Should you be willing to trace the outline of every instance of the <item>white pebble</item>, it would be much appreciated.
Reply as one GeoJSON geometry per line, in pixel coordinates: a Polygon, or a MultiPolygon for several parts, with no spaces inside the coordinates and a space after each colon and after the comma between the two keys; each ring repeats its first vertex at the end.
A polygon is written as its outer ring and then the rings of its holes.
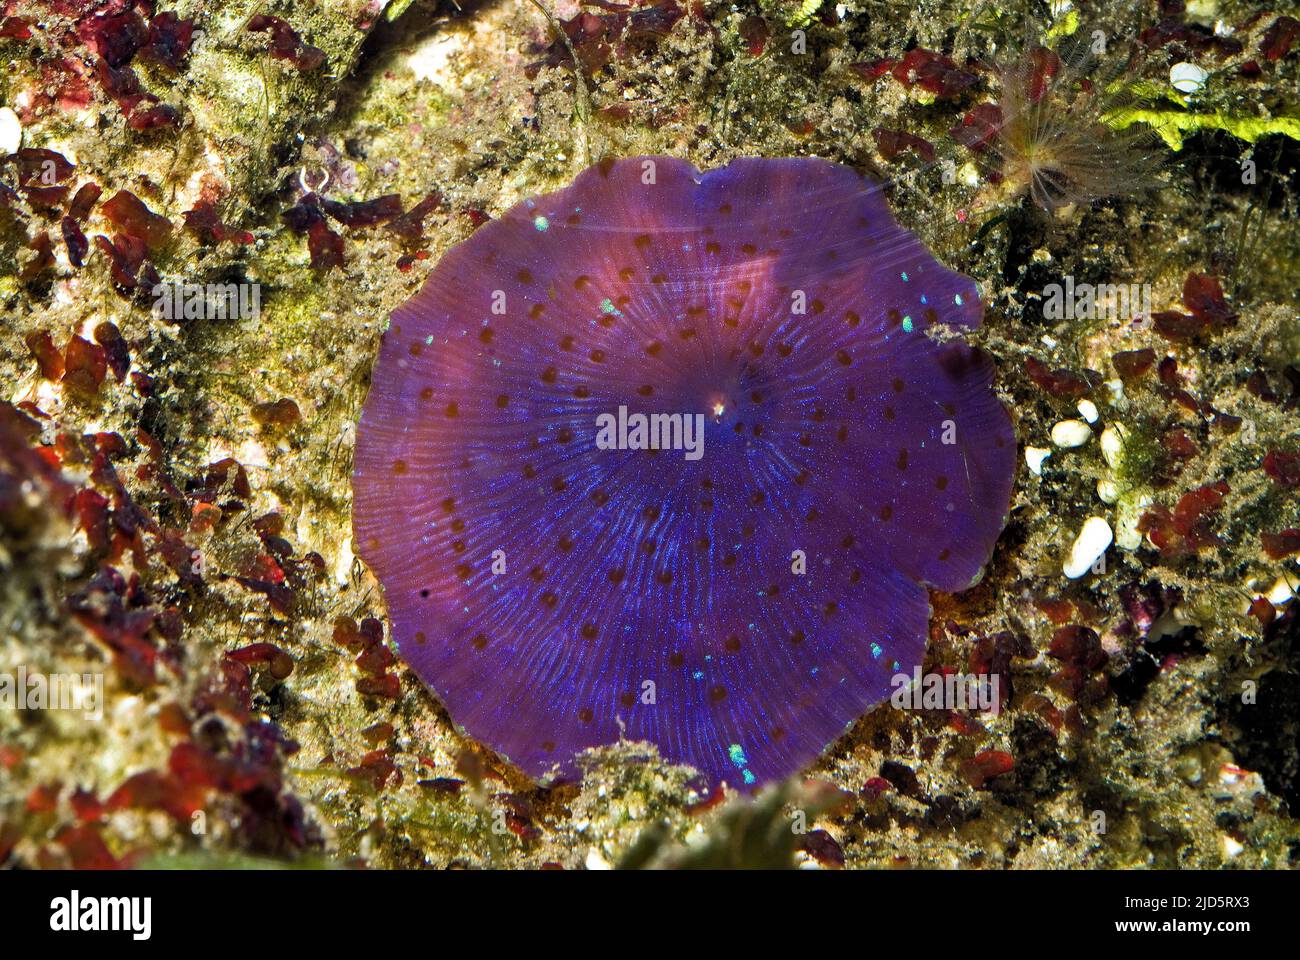
{"type": "Polygon", "coordinates": [[[1107,504],[1113,504],[1118,500],[1119,494],[1119,488],[1115,481],[1104,478],[1098,480],[1096,486],[1098,498],[1107,504]]]}
{"type": "Polygon", "coordinates": [[[1041,476],[1042,467],[1043,461],[1051,455],[1051,449],[1032,446],[1026,446],[1024,453],[1027,466],[1032,473],[1037,476],[1041,476]]]}
{"type": "Polygon", "coordinates": [[[1173,65],[1170,69],[1169,76],[1171,85],[1180,92],[1188,94],[1195,93],[1203,87],[1208,75],[1204,69],[1194,64],[1187,62],[1180,62],[1173,65]]]}
{"type": "Polygon", "coordinates": [[[15,153],[21,148],[22,130],[22,125],[16,113],[10,107],[0,107],[0,155],[10,155],[15,153]]]}
{"type": "Polygon", "coordinates": [[[1088,441],[1091,436],[1091,430],[1087,424],[1081,421],[1072,419],[1058,422],[1051,428],[1051,440],[1056,446],[1064,448],[1073,448],[1081,446],[1088,441]]]}
{"type": "Polygon", "coordinates": [[[1102,431],[1099,441],[1103,457],[1108,465],[1113,469],[1121,462],[1124,443],[1124,432],[1120,426],[1116,424],[1107,427],[1102,431]]]}
{"type": "Polygon", "coordinates": [[[1063,566],[1063,574],[1070,579],[1076,579],[1086,574],[1096,561],[1103,555],[1113,539],[1111,528],[1105,519],[1094,516],[1087,519],[1071,547],[1069,555],[1063,566]]]}
{"type": "Polygon", "coordinates": [[[1077,404],[1077,408],[1080,414],[1087,423],[1091,424],[1095,424],[1099,418],[1099,413],[1095,403],[1088,399],[1084,398],[1079,400],[1077,404]]]}

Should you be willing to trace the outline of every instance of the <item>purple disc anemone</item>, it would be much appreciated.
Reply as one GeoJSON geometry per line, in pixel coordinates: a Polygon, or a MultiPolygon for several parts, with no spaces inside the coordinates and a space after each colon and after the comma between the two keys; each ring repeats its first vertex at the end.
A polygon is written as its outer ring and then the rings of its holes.
{"type": "Polygon", "coordinates": [[[941,266],[892,216],[878,187],[850,168],[815,159],[742,159],[703,175],[684,160],[650,157],[600,164],[558,192],[519,204],[444,255],[420,292],[392,313],[357,435],[354,522],[357,550],[382,583],[400,653],[467,731],[536,777],[570,769],[579,750],[624,739],[651,741],[665,757],[737,786],[797,773],[923,659],[929,616],[927,587],[959,592],[977,579],[1006,520],[1016,449],[1010,418],[991,390],[991,362],[963,341],[926,336],[931,326],[976,327],[983,313],[974,282],[941,266]]]}

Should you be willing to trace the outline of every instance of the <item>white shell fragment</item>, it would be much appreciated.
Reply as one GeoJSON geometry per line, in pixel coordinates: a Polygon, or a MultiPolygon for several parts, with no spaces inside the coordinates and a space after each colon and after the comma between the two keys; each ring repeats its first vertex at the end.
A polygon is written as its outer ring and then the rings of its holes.
{"type": "Polygon", "coordinates": [[[1199,91],[1204,85],[1208,75],[1204,69],[1192,63],[1186,62],[1180,62],[1175,64],[1170,68],[1169,77],[1171,85],[1181,93],[1190,94],[1199,91]]]}
{"type": "Polygon", "coordinates": [[[350,536],[343,539],[340,545],[337,559],[334,569],[334,576],[338,586],[347,587],[351,581],[354,559],[354,553],[352,547],[352,540],[350,536]]]}
{"type": "Polygon", "coordinates": [[[1091,436],[1091,428],[1083,421],[1071,419],[1057,422],[1051,429],[1051,441],[1057,446],[1063,448],[1073,448],[1081,446],[1088,441],[1091,436]]]}
{"type": "Polygon", "coordinates": [[[1100,500],[1107,504],[1113,504],[1118,500],[1120,491],[1116,482],[1110,479],[1104,478],[1098,480],[1096,486],[1097,494],[1100,500]]]}
{"type": "Polygon", "coordinates": [[[1274,606],[1279,606],[1288,602],[1294,597],[1294,593],[1291,582],[1284,576],[1278,578],[1265,596],[1274,606]]]}
{"type": "Polygon", "coordinates": [[[1076,579],[1086,574],[1093,565],[1105,552],[1111,543],[1113,538],[1110,526],[1104,518],[1094,516],[1087,519],[1071,547],[1068,557],[1063,565],[1063,574],[1070,579],[1076,579]]]}
{"type": "Polygon", "coordinates": [[[1121,496],[1116,509],[1116,543],[1119,548],[1126,551],[1134,551],[1143,543],[1143,535],[1138,529],[1141,516],[1153,501],[1149,495],[1128,493],[1121,496]]]}
{"type": "Polygon", "coordinates": [[[1043,461],[1051,455],[1050,449],[1033,446],[1026,446],[1024,452],[1025,459],[1029,470],[1036,476],[1041,476],[1043,461]]]}
{"type": "Polygon", "coordinates": [[[1077,402],[1077,408],[1080,414],[1085,421],[1090,424],[1095,424],[1099,418],[1099,413],[1095,403],[1085,397],[1077,402]]]}
{"type": "Polygon", "coordinates": [[[21,122],[15,112],[10,107],[0,107],[0,155],[6,156],[16,153],[21,146],[22,132],[21,122]]]}

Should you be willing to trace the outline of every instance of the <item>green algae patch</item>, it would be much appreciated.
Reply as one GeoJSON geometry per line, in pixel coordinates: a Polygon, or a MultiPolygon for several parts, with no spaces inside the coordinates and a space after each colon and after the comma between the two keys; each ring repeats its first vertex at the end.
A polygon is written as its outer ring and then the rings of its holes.
{"type": "Polygon", "coordinates": [[[1104,122],[1114,130],[1123,130],[1137,123],[1147,124],[1156,132],[1166,145],[1176,152],[1182,150],[1186,136],[1203,131],[1221,130],[1251,144],[1264,136],[1279,135],[1300,141],[1300,117],[1282,117],[1268,118],[1235,116],[1221,112],[1195,113],[1169,108],[1147,107],[1125,107],[1103,116],[1104,122]]]}
{"type": "Polygon", "coordinates": [[[823,4],[824,0],[801,0],[799,7],[788,17],[787,21],[791,26],[800,27],[808,25],[823,4]]]}

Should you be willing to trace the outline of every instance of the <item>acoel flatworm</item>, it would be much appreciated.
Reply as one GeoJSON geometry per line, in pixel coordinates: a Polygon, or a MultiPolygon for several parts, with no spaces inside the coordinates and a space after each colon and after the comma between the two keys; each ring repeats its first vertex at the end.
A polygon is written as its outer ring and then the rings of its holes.
{"type": "Polygon", "coordinates": [[[989,358],[960,339],[926,336],[932,326],[976,327],[983,313],[974,282],[941,266],[892,216],[878,186],[847,167],[815,159],[741,159],[705,174],[680,159],[645,157],[600,164],[555,193],[521,203],[446,253],[419,293],[393,311],[357,435],[353,528],[358,552],[381,581],[400,653],[466,730],[536,777],[571,768],[579,750],[624,739],[652,741],[664,756],[739,786],[796,773],[923,659],[929,614],[928,589],[963,591],[980,573],[1006,520],[1016,450],[1010,418],[992,391],[989,358]],[[659,426],[659,444],[595,442],[620,410],[659,426]],[[702,454],[693,458],[674,446],[676,425],[702,414],[702,454]]]}

